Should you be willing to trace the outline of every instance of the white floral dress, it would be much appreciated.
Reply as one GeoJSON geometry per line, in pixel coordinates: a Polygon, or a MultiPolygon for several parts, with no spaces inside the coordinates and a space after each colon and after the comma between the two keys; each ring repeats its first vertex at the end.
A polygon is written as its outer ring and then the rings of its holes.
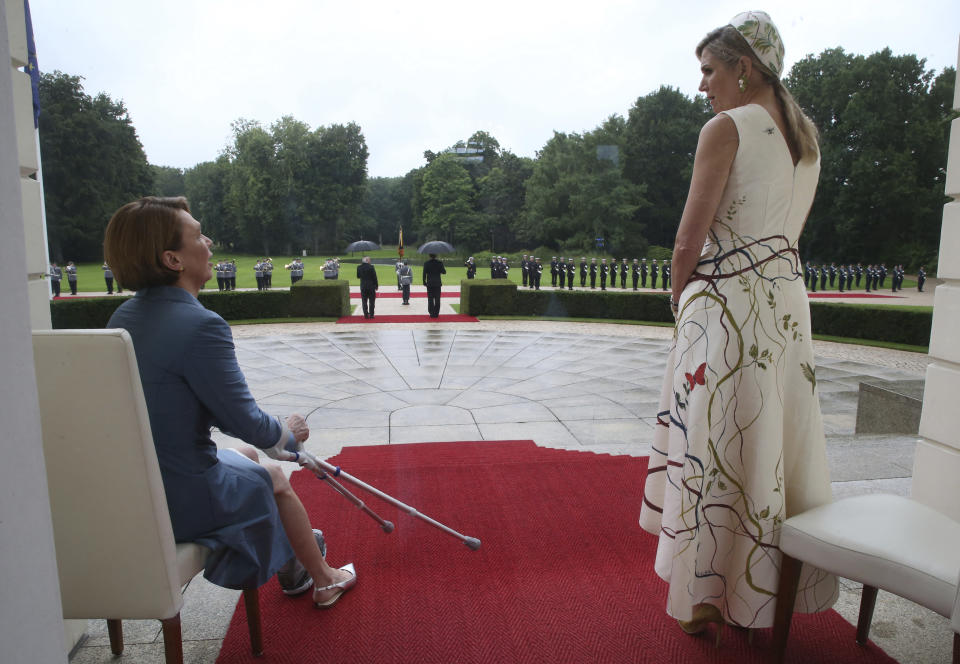
{"type": "MultiPolygon", "coordinates": [[[[770,627],[773,619],[781,556],[778,546],[780,526],[785,518],[832,500],[811,343],[809,310],[796,244],[814,197],[820,170],[819,159],[793,163],[786,141],[767,111],[757,104],[726,111],[738,128],[739,146],[724,193],[693,277],[681,295],[679,317],[662,390],[658,420],[641,509],[640,526],[659,537],[655,571],[669,583],[668,614],[688,620],[696,603],[715,604],[729,623],[752,627],[770,627]]],[[[806,612],[824,610],[836,602],[837,578],[805,565],[795,610],[806,612]]]]}

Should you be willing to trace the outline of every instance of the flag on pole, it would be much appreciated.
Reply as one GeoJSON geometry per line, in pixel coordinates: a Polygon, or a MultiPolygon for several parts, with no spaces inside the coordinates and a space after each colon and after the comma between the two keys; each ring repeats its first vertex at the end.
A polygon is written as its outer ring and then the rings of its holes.
{"type": "Polygon", "coordinates": [[[402,227],[400,227],[399,234],[399,238],[398,249],[399,257],[402,258],[404,254],[403,235],[402,227]]]}
{"type": "Polygon", "coordinates": [[[28,59],[28,63],[25,69],[31,79],[32,94],[34,121],[35,129],[37,129],[40,110],[39,97],[39,83],[40,75],[38,65],[36,48],[34,38],[29,4],[28,0],[24,0],[24,6],[28,59]]]}

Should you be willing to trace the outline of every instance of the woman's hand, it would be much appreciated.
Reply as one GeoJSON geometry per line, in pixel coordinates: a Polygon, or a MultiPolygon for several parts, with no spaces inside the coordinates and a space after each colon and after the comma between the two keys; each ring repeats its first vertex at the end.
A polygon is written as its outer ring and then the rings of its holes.
{"type": "Polygon", "coordinates": [[[308,439],[309,435],[309,429],[304,418],[298,414],[292,414],[286,418],[286,426],[294,435],[298,444],[308,439]]]}

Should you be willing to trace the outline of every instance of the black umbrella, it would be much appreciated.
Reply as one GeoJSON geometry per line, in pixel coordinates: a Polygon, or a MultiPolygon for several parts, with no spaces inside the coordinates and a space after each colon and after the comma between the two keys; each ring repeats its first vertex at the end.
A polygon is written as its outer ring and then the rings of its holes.
{"type": "Polygon", "coordinates": [[[345,251],[350,252],[376,250],[381,249],[379,245],[371,241],[360,240],[351,243],[346,247],[345,251]]]}
{"type": "Polygon", "coordinates": [[[453,246],[446,242],[442,241],[429,241],[418,248],[418,253],[423,254],[453,253],[454,250],[453,246]]]}

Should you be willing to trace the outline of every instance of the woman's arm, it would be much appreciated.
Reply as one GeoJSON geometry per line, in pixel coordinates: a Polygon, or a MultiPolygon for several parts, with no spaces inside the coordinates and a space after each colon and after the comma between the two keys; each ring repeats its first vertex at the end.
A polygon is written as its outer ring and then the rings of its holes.
{"type": "Polygon", "coordinates": [[[672,301],[678,303],[681,294],[697,265],[707,233],[711,225],[728,179],[731,167],[739,145],[739,138],[734,121],[726,114],[718,114],[704,125],[700,133],[688,195],[676,236],[672,259],[672,301]]]}

